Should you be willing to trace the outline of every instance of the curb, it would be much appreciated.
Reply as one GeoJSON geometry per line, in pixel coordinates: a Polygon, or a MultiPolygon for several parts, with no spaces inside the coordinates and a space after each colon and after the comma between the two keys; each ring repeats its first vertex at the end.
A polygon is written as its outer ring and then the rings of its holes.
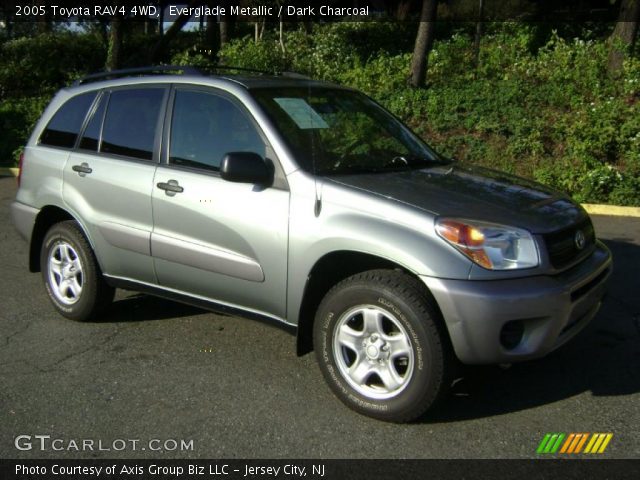
{"type": "Polygon", "coordinates": [[[17,177],[18,175],[18,168],[9,168],[3,167],[1,168],[0,169],[0,177],[8,176],[12,176],[17,177]]]}
{"type": "MultiPolygon", "coordinates": [[[[609,205],[597,204],[581,204],[590,215],[597,215],[620,216],[640,218],[640,207],[633,207],[609,205]]],[[[7,176],[12,176],[17,177],[18,173],[18,168],[0,168],[0,177],[7,176]]]]}
{"type": "Polygon", "coordinates": [[[603,215],[616,216],[635,217],[640,218],[640,207],[615,206],[613,205],[587,204],[581,204],[590,215],[603,215]]]}

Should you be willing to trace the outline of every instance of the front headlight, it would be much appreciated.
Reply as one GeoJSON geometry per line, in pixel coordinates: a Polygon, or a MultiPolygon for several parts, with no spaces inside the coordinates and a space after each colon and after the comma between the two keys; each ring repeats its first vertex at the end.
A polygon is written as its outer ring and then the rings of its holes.
{"type": "Polygon", "coordinates": [[[436,222],[436,232],[445,240],[477,264],[485,268],[495,270],[505,270],[529,268],[539,266],[539,257],[536,242],[528,231],[518,228],[468,220],[445,218],[438,218],[436,222]]]}

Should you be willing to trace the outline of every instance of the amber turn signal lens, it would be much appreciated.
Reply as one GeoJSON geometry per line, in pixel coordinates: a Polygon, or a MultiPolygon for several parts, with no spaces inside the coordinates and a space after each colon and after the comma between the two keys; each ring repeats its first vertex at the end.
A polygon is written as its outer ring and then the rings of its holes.
{"type": "Polygon", "coordinates": [[[461,246],[472,247],[480,247],[484,244],[485,236],[480,230],[472,226],[451,220],[440,222],[437,226],[439,234],[451,242],[461,246]]]}
{"type": "Polygon", "coordinates": [[[435,220],[436,233],[443,239],[478,265],[491,270],[503,270],[527,268],[532,268],[539,265],[539,255],[536,243],[531,233],[524,229],[516,227],[496,224],[488,222],[462,219],[458,218],[445,218],[441,217],[435,220]]]}
{"type": "Polygon", "coordinates": [[[461,251],[469,257],[475,262],[484,267],[489,269],[493,267],[491,260],[482,247],[485,241],[485,236],[481,230],[472,226],[453,220],[445,220],[438,223],[436,227],[439,234],[444,238],[453,244],[461,251]]]}

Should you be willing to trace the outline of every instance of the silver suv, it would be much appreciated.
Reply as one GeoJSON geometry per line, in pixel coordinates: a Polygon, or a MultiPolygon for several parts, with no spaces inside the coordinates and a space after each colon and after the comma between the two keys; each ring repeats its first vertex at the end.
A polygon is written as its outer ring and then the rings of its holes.
{"type": "Polygon", "coordinates": [[[611,253],[595,238],[592,223],[583,209],[561,193],[504,173],[462,165],[440,156],[398,120],[362,93],[326,83],[287,75],[205,75],[185,67],[166,67],[90,76],[59,92],[45,111],[26,146],[12,216],[17,229],[30,244],[29,270],[41,271],[48,296],[61,315],[80,321],[93,319],[112,302],[115,287],[146,292],[209,308],[272,321],[296,333],[299,354],[315,349],[320,368],[337,397],[357,411],[386,421],[409,421],[423,414],[445,395],[458,361],[464,364],[508,363],[543,356],[575,336],[597,313],[611,272],[611,253]]]}

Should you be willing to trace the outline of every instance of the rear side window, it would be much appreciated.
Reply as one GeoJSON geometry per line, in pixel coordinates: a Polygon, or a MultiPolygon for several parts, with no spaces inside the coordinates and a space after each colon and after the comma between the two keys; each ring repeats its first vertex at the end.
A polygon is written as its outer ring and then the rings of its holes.
{"type": "Polygon", "coordinates": [[[97,94],[96,92],[91,92],[72,97],[57,111],[48,124],[41,136],[39,143],[44,145],[51,146],[69,148],[73,148],[89,108],[92,104],[97,94]]]}
{"type": "Polygon", "coordinates": [[[153,150],[156,128],[164,94],[164,88],[136,88],[138,89],[116,90],[111,93],[103,126],[101,152],[127,156],[147,160],[151,160],[153,156],[153,150]]]}

